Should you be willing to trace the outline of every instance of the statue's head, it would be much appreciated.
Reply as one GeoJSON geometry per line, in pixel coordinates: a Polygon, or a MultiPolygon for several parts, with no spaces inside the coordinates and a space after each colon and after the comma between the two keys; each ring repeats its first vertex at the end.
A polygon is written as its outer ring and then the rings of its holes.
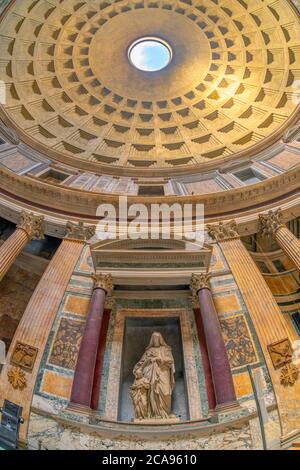
{"type": "Polygon", "coordinates": [[[150,343],[148,347],[158,347],[163,346],[167,347],[167,345],[164,340],[162,334],[158,332],[154,332],[151,337],[150,343]]]}

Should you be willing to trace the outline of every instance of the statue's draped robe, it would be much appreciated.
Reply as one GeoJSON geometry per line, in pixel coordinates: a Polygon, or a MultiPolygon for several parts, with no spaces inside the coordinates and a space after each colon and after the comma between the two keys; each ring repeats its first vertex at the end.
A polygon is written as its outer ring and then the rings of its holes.
{"type": "Polygon", "coordinates": [[[137,419],[144,419],[148,418],[148,391],[150,387],[148,382],[145,378],[141,378],[143,379],[136,380],[131,389],[131,395],[134,405],[135,411],[135,415],[137,419]]]}
{"type": "Polygon", "coordinates": [[[174,377],[175,369],[173,356],[170,348],[165,342],[161,335],[159,335],[159,346],[154,346],[153,335],[147,349],[141,359],[135,367],[134,372],[139,369],[142,370],[143,376],[150,381],[148,412],[148,418],[158,418],[163,419],[172,416],[171,403],[172,392],[175,384],[174,377]]]}

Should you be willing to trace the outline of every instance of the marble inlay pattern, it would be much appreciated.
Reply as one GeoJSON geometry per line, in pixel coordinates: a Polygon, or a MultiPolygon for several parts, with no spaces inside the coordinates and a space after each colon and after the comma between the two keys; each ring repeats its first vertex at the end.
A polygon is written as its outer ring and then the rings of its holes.
{"type": "Polygon", "coordinates": [[[231,368],[238,368],[250,364],[257,363],[258,361],[257,355],[252,341],[251,334],[243,314],[239,315],[235,315],[220,321],[223,335],[228,355],[231,368]]]}

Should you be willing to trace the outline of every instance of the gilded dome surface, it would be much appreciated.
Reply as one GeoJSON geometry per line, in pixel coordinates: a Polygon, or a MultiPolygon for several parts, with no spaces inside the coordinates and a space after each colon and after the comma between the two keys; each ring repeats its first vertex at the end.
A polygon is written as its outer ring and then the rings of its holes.
{"type": "Polygon", "coordinates": [[[22,0],[14,4],[7,12],[0,25],[0,48],[1,56],[0,79],[8,84],[7,103],[2,108],[2,114],[7,123],[18,129],[21,139],[60,162],[92,162],[111,167],[146,169],[161,167],[177,168],[183,165],[195,166],[232,158],[246,151],[250,153],[267,138],[283,130],[298,106],[299,55],[300,19],[290,1],[233,0],[139,1],[63,1],[22,0]],[[154,74],[136,70],[128,59],[127,51],[131,43],[141,36],[158,36],[169,43],[174,54],[173,61],[164,69],[154,74]]]}

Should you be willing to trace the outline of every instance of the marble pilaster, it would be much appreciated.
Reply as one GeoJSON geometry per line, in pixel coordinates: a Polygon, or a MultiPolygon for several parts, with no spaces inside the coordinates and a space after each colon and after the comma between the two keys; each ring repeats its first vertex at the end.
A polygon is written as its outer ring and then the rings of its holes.
{"type": "MultiPolygon", "coordinates": [[[[13,402],[23,407],[23,412],[24,424],[21,425],[20,432],[20,440],[26,442],[31,403],[35,385],[45,347],[54,321],[61,302],[68,284],[81,253],[86,239],[79,239],[74,237],[64,238],[54,256],[51,260],[44,273],[28,304],[16,331],[15,335],[7,356],[7,363],[3,368],[0,375],[0,404],[2,404],[4,399],[8,399],[13,402]],[[35,358],[32,362],[31,370],[21,366],[21,371],[25,379],[25,383],[23,388],[14,385],[8,380],[12,370],[15,369],[14,360],[14,353],[16,346],[20,343],[26,346],[28,350],[34,350],[36,354],[35,358]]],[[[85,232],[88,238],[91,232],[90,226],[85,232]]]]}
{"type": "Polygon", "coordinates": [[[285,387],[281,382],[281,369],[274,367],[269,351],[270,346],[276,343],[288,339],[292,342],[296,337],[295,332],[291,327],[290,323],[285,320],[278,305],[264,279],[259,269],[239,237],[237,224],[233,220],[227,224],[209,225],[207,227],[209,235],[218,243],[233,275],[238,286],[252,321],[262,349],[272,382],[277,401],[282,427],[283,435],[300,428],[300,381],[298,380],[293,387],[285,387]]]}

